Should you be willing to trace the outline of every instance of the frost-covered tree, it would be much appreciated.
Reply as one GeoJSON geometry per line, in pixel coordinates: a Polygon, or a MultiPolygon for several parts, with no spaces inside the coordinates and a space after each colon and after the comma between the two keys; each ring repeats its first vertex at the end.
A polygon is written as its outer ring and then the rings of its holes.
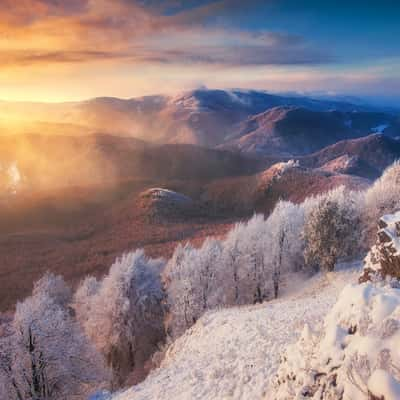
{"type": "Polygon", "coordinates": [[[200,300],[195,302],[198,306],[200,313],[207,309],[216,307],[221,301],[218,295],[218,288],[216,285],[216,272],[220,258],[222,249],[219,241],[211,238],[207,238],[202,247],[198,250],[196,259],[197,269],[195,264],[195,267],[193,271],[193,280],[196,287],[196,297],[200,300]]]}
{"type": "Polygon", "coordinates": [[[374,242],[377,229],[376,221],[378,221],[380,217],[386,214],[390,214],[400,210],[400,162],[396,161],[384,171],[383,175],[366,191],[363,216],[363,221],[365,228],[365,242],[368,247],[374,242]]]}
{"type": "Polygon", "coordinates": [[[33,295],[17,305],[14,319],[0,339],[0,383],[6,398],[12,400],[49,400],[78,399],[85,398],[88,393],[94,389],[106,384],[108,375],[103,359],[91,344],[74,319],[65,303],[66,295],[69,291],[59,276],[47,275],[35,285],[33,295]]]}
{"type": "Polygon", "coordinates": [[[46,273],[45,275],[34,284],[32,295],[33,297],[37,296],[41,296],[42,294],[46,294],[57,304],[61,306],[67,306],[71,302],[72,298],[72,292],[70,287],[66,284],[64,280],[61,276],[50,273],[46,273]]]}
{"type": "Polygon", "coordinates": [[[157,348],[158,343],[162,341],[164,337],[163,319],[164,315],[164,295],[160,277],[160,273],[164,265],[163,260],[146,258],[142,249],[123,256],[112,265],[108,274],[99,283],[93,278],[85,279],[77,291],[74,298],[74,306],[78,320],[99,351],[105,356],[108,363],[112,368],[116,383],[120,384],[135,367],[140,368],[157,348]]]}
{"type": "Polygon", "coordinates": [[[364,203],[364,192],[350,190],[343,186],[337,187],[339,188],[334,189],[327,193],[328,200],[329,199],[337,202],[343,221],[347,228],[342,235],[341,256],[352,257],[352,258],[357,257],[362,253],[363,243],[362,232],[363,228],[362,219],[362,215],[364,203]]]}
{"type": "Polygon", "coordinates": [[[195,322],[191,316],[190,304],[192,281],[188,275],[191,271],[187,265],[187,260],[192,250],[192,246],[188,242],[186,245],[178,244],[173,254],[166,267],[164,276],[167,295],[168,316],[166,322],[166,326],[167,334],[172,337],[177,337],[195,322]]]}
{"type": "Polygon", "coordinates": [[[265,228],[266,226],[263,215],[255,215],[246,223],[239,223],[230,231],[223,243],[223,251],[221,257],[221,263],[219,276],[221,288],[223,288],[225,304],[229,305],[251,304],[262,301],[270,295],[268,275],[265,265],[264,251],[266,234],[265,228]]]}
{"type": "Polygon", "coordinates": [[[92,317],[92,309],[96,304],[93,300],[95,296],[98,292],[101,284],[94,276],[88,276],[81,281],[81,282],[73,296],[73,306],[76,313],[77,318],[86,331],[87,325],[92,317]]]}
{"type": "Polygon", "coordinates": [[[184,246],[179,244],[167,266],[165,276],[168,297],[168,303],[169,317],[167,321],[167,326],[168,334],[173,337],[177,337],[197,321],[197,320],[206,310],[220,306],[224,303],[223,293],[218,286],[221,283],[217,277],[217,270],[220,264],[221,249],[221,245],[219,241],[212,239],[207,239],[201,248],[197,249],[188,244],[184,246]]]}
{"type": "Polygon", "coordinates": [[[222,288],[224,295],[225,303],[229,305],[239,304],[240,300],[240,269],[243,262],[244,255],[241,252],[240,242],[243,236],[245,225],[241,223],[237,223],[229,232],[223,243],[223,250],[221,256],[221,272],[217,274],[221,281],[221,273],[225,272],[225,279],[222,288]]]}
{"type": "Polygon", "coordinates": [[[271,285],[271,270],[268,270],[268,266],[266,260],[266,254],[265,250],[269,236],[268,227],[263,215],[254,215],[243,227],[241,231],[241,237],[239,238],[240,264],[239,285],[240,293],[238,304],[244,304],[259,303],[266,299],[270,298],[272,294],[271,285]]]}
{"type": "Polygon", "coordinates": [[[306,214],[306,220],[304,229],[305,247],[304,257],[307,265],[314,267],[319,267],[327,271],[332,271],[338,259],[345,256],[356,254],[359,250],[360,222],[360,208],[358,203],[359,197],[358,193],[351,192],[341,187],[319,197],[310,202],[313,206],[306,214]]]}
{"type": "Polygon", "coordinates": [[[306,246],[304,255],[307,264],[315,267],[320,266],[321,269],[328,271],[333,271],[336,262],[340,252],[340,248],[341,238],[340,239],[341,227],[340,214],[337,203],[324,199],[319,203],[317,207],[310,215],[305,226],[304,232],[306,240],[306,246]]]}
{"type": "Polygon", "coordinates": [[[266,227],[268,234],[267,238],[264,242],[267,264],[267,269],[272,272],[272,280],[274,292],[274,298],[278,297],[280,283],[284,277],[293,272],[299,271],[304,266],[303,255],[304,241],[302,235],[304,224],[304,208],[300,205],[296,205],[290,202],[284,201],[279,201],[274,210],[267,220],[266,227]]]}

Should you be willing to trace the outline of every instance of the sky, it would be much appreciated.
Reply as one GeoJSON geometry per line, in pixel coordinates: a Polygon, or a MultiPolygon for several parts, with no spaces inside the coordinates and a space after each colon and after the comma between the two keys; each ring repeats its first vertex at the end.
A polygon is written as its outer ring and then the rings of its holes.
{"type": "Polygon", "coordinates": [[[173,93],[202,86],[214,88],[250,88],[267,90],[273,92],[292,92],[351,95],[389,102],[400,102],[400,6],[399,1],[381,0],[323,0],[164,0],[0,0],[0,98],[6,100],[29,101],[69,101],[101,96],[113,96],[126,98],[159,93],[173,93]]]}

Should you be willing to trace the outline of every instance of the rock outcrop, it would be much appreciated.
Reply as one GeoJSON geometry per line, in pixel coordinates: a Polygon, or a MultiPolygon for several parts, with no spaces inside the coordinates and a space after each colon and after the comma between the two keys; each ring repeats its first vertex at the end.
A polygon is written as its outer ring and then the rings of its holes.
{"type": "Polygon", "coordinates": [[[378,231],[376,244],[373,246],[365,259],[365,264],[362,276],[360,278],[360,282],[383,278],[395,278],[400,281],[400,211],[396,212],[396,213],[383,216],[378,223],[378,231]]]}

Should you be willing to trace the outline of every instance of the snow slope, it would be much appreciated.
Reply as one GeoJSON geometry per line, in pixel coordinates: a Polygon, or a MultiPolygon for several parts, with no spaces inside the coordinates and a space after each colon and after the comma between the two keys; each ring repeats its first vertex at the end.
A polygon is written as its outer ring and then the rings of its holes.
{"type": "Polygon", "coordinates": [[[305,323],[314,326],[320,323],[336,301],[338,294],[347,283],[356,281],[359,273],[360,263],[341,267],[337,272],[326,275],[318,275],[306,282],[294,284],[296,291],[288,289],[288,294],[277,300],[260,305],[220,310],[207,313],[190,329],[170,347],[160,368],[152,372],[144,382],[112,397],[113,400],[182,400],[269,399],[268,392],[278,367],[279,358],[289,343],[294,342],[300,334],[305,323]]]}

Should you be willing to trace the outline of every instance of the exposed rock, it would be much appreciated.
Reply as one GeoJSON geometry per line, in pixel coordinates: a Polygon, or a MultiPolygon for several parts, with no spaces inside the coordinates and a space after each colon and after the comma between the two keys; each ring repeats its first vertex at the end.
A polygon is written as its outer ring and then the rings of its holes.
{"type": "Polygon", "coordinates": [[[365,264],[362,276],[359,278],[360,282],[364,282],[370,280],[390,278],[395,278],[400,281],[400,211],[396,212],[396,213],[383,216],[378,223],[377,243],[373,246],[365,259],[365,264]]]}

